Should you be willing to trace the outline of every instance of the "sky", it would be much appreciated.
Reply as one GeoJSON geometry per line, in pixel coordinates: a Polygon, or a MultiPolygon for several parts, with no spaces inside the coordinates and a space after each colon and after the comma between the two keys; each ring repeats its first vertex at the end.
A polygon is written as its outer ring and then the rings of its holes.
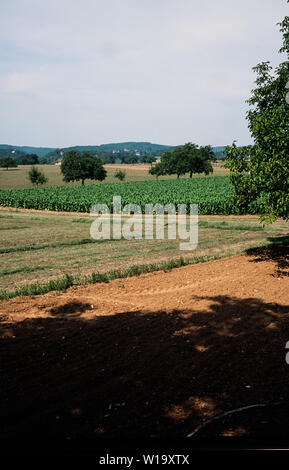
{"type": "Polygon", "coordinates": [[[245,117],[249,106],[246,102],[254,85],[255,76],[251,68],[260,62],[270,60],[274,66],[285,59],[278,52],[281,46],[281,34],[276,23],[289,14],[287,0],[123,0],[0,0],[0,144],[64,147],[75,145],[97,145],[110,142],[143,141],[171,145],[180,145],[188,141],[203,145],[210,144],[214,146],[230,144],[235,138],[239,146],[252,143],[245,117]]]}

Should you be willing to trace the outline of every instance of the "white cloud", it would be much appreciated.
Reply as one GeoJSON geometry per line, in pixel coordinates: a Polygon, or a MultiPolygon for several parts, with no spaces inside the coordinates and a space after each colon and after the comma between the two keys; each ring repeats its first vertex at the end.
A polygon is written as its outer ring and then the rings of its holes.
{"type": "Polygon", "coordinates": [[[244,100],[248,97],[254,78],[250,67],[263,60],[280,60],[277,53],[282,39],[275,24],[286,15],[287,3],[283,0],[245,0],[238,2],[231,0],[202,0],[148,0],[144,1],[126,0],[51,0],[47,2],[32,0],[15,0],[1,5],[0,33],[0,117],[5,123],[1,130],[0,141],[22,144],[35,144],[60,146],[81,143],[94,144],[107,141],[145,139],[175,144],[190,140],[200,143],[222,144],[238,138],[242,144],[248,141],[249,135],[244,117],[246,106],[244,100]],[[35,127],[26,125],[27,116],[35,123],[35,127]]]}
{"type": "Polygon", "coordinates": [[[31,91],[33,88],[31,77],[31,76],[22,73],[12,73],[3,79],[2,82],[0,90],[5,93],[5,92],[10,93],[27,92],[31,91]]]}

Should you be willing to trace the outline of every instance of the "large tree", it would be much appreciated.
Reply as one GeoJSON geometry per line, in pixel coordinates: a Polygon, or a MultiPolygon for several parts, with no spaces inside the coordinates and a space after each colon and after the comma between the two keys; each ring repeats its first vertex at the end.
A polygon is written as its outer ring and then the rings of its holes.
{"type": "Polygon", "coordinates": [[[187,167],[187,163],[185,159],[182,151],[182,147],[177,147],[172,151],[168,151],[163,153],[159,165],[161,165],[163,174],[171,175],[176,174],[178,179],[180,175],[184,175],[188,171],[187,167]]]}
{"type": "Polygon", "coordinates": [[[235,142],[231,146],[227,146],[225,150],[227,155],[226,164],[231,170],[231,178],[235,191],[235,197],[242,211],[248,210],[249,205],[255,203],[262,216],[262,220],[273,221],[280,217],[288,221],[289,215],[289,104],[286,99],[289,75],[289,16],[286,16],[282,22],[278,24],[283,37],[283,43],[279,52],[285,54],[285,60],[273,70],[269,62],[262,62],[253,68],[257,75],[254,88],[248,101],[249,109],[247,116],[250,131],[254,142],[252,146],[237,148],[235,142]]]}
{"type": "Polygon", "coordinates": [[[188,143],[182,147],[182,152],[187,166],[187,170],[189,173],[191,179],[193,174],[200,173],[204,173],[207,175],[212,172],[213,172],[213,168],[211,162],[215,160],[215,155],[211,146],[210,145],[198,147],[196,144],[188,143]]]}
{"type": "Polygon", "coordinates": [[[149,169],[149,174],[156,176],[156,178],[157,180],[159,176],[163,176],[165,174],[163,166],[161,162],[159,162],[157,163],[149,169]]]}
{"type": "Polygon", "coordinates": [[[197,145],[190,142],[178,147],[171,151],[166,152],[162,155],[160,164],[156,165],[161,165],[163,174],[176,174],[178,178],[182,175],[189,173],[190,179],[194,173],[205,173],[206,175],[213,171],[211,160],[215,159],[214,153],[212,147],[208,145],[209,146],[200,147],[197,145]]]}
{"type": "Polygon", "coordinates": [[[12,157],[6,156],[8,157],[1,157],[0,160],[0,167],[5,168],[8,170],[8,168],[13,168],[17,167],[17,162],[12,157]]]}
{"type": "Polygon", "coordinates": [[[87,152],[79,153],[75,151],[69,151],[63,158],[61,164],[61,171],[63,175],[63,180],[67,182],[74,181],[81,181],[83,186],[86,179],[96,180],[101,181],[105,179],[107,173],[103,166],[102,162],[96,157],[91,155],[87,152]]]}

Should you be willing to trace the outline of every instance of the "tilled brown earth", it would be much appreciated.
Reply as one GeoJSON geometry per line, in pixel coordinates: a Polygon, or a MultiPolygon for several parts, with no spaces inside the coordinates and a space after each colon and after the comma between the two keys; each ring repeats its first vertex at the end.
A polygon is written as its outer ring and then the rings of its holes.
{"type": "Polygon", "coordinates": [[[285,346],[289,338],[289,291],[288,246],[279,246],[221,260],[175,269],[170,272],[156,272],[138,277],[81,287],[74,287],[61,294],[52,293],[34,298],[19,297],[0,304],[1,394],[0,413],[1,439],[63,440],[106,438],[132,439],[139,438],[184,438],[204,423],[225,412],[250,405],[267,405],[247,409],[210,422],[187,439],[240,436],[247,437],[286,439],[289,435],[289,365],[285,362],[286,351],[285,346]]]}

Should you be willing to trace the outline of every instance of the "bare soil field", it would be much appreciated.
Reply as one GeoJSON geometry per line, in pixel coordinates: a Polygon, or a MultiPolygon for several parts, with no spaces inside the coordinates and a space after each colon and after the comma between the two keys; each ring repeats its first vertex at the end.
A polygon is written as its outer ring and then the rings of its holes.
{"type": "Polygon", "coordinates": [[[105,168],[107,169],[111,168],[112,169],[134,170],[139,170],[148,171],[151,167],[151,165],[149,164],[104,164],[105,168]]]}
{"type": "Polygon", "coordinates": [[[0,431],[1,440],[28,440],[73,442],[77,439],[115,438],[128,440],[138,438],[184,438],[197,429],[190,439],[192,443],[200,439],[210,439],[220,436],[226,439],[231,437],[288,439],[289,431],[288,413],[289,409],[289,365],[285,362],[286,343],[289,339],[289,245],[281,245],[269,248],[256,249],[235,257],[175,269],[168,273],[158,272],[96,285],[73,287],[64,293],[50,293],[43,296],[18,298],[0,303],[1,362],[0,369],[1,378],[0,431]],[[253,405],[258,405],[213,421],[209,421],[222,413],[253,405]],[[197,428],[208,421],[207,425],[197,428]]]}

